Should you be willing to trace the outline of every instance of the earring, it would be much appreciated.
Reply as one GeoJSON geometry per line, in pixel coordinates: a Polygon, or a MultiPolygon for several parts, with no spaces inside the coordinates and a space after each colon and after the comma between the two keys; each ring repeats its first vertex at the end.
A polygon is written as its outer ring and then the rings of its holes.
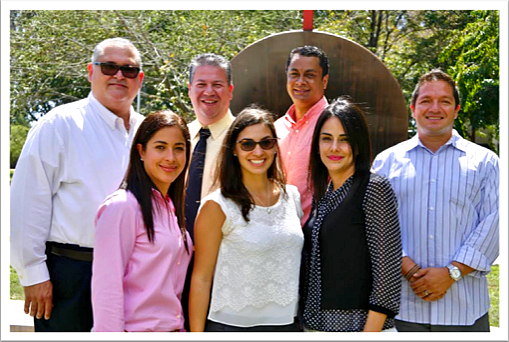
{"type": "Polygon", "coordinates": [[[236,153],[233,153],[233,156],[236,157],[237,157],[236,153]]]}
{"type": "Polygon", "coordinates": [[[140,156],[140,161],[144,162],[143,161],[143,160],[140,156]]]}

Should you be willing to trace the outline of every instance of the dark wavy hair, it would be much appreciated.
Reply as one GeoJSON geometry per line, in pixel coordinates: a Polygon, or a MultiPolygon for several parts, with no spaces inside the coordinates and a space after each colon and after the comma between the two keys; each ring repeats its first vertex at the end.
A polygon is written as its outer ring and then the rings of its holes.
{"type": "Polygon", "coordinates": [[[191,145],[190,140],[190,135],[185,120],[169,110],[155,112],[148,115],[141,124],[135,136],[131,147],[129,164],[124,179],[121,184],[120,188],[128,190],[135,196],[140,206],[149,241],[154,242],[154,232],[153,213],[155,209],[152,205],[152,190],[157,188],[150,177],[145,170],[143,162],[141,160],[137,145],[141,143],[143,150],[146,150],[147,142],[162,128],[175,126],[180,129],[185,139],[186,151],[186,160],[184,168],[178,177],[173,181],[168,190],[168,194],[173,201],[179,226],[185,227],[184,205],[185,191],[185,178],[189,162],[191,145]]]}
{"type": "Polygon", "coordinates": [[[452,89],[456,108],[460,103],[460,94],[458,88],[455,83],[451,76],[439,69],[434,69],[429,72],[421,76],[412,94],[412,104],[415,108],[415,104],[420,92],[420,88],[426,83],[436,81],[444,81],[450,85],[452,89]]]}
{"type": "MultiPolygon", "coordinates": [[[[235,148],[239,134],[247,127],[261,123],[269,128],[274,138],[278,138],[277,137],[271,113],[254,105],[251,105],[240,112],[230,127],[225,137],[222,148],[217,159],[219,163],[216,169],[214,185],[220,187],[223,196],[232,200],[241,208],[242,215],[246,222],[249,222],[249,212],[254,206],[254,200],[245,186],[243,182],[241,167],[237,157],[234,156],[235,148]]],[[[280,152],[278,144],[276,144],[276,155],[272,164],[267,171],[268,178],[279,186],[282,190],[284,196],[287,196],[285,188],[286,181],[282,168],[282,161],[280,157],[280,152]]]]}
{"type": "Polygon", "coordinates": [[[289,66],[294,55],[297,54],[304,57],[317,57],[319,60],[319,64],[322,69],[322,78],[328,75],[329,69],[329,61],[328,57],[324,51],[319,48],[315,46],[305,46],[299,47],[293,49],[290,53],[286,63],[285,71],[287,74],[289,66]]]}
{"type": "Polygon", "coordinates": [[[353,103],[351,98],[347,96],[341,96],[336,99],[323,110],[318,119],[315,127],[311,144],[311,149],[308,179],[308,185],[313,191],[314,199],[317,201],[325,194],[329,178],[328,170],[323,163],[320,156],[319,143],[321,129],[327,120],[332,117],[337,117],[341,122],[348,137],[355,165],[355,174],[369,174],[371,166],[372,156],[372,150],[370,137],[367,123],[362,110],[357,105],[353,103]]]}

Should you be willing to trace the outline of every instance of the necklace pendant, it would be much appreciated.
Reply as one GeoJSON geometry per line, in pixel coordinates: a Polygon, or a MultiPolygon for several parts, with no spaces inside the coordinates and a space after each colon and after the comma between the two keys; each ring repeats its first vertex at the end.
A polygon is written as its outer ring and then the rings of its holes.
{"type": "Polygon", "coordinates": [[[267,213],[270,214],[271,214],[271,211],[273,211],[269,208],[267,208],[267,213]]]}

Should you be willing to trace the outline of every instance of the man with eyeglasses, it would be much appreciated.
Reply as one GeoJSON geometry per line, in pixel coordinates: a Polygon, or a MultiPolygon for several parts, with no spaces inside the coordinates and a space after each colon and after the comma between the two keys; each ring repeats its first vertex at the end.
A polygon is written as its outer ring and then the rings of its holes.
{"type": "MultiPolygon", "coordinates": [[[[189,94],[193,107],[196,119],[188,125],[191,137],[193,152],[188,177],[188,187],[186,193],[186,205],[185,212],[187,228],[194,242],[194,223],[201,199],[212,192],[213,176],[217,158],[227,131],[234,119],[229,108],[233,95],[232,72],[231,64],[225,57],[210,53],[205,53],[194,58],[189,65],[189,94]]],[[[185,328],[189,332],[188,311],[188,300],[193,261],[189,266],[182,298],[182,302],[185,318],[185,328]]]]}
{"type": "Polygon", "coordinates": [[[121,38],[105,39],[94,48],[91,62],[88,66],[88,79],[92,85],[88,98],[56,107],[40,119],[30,130],[14,173],[11,185],[11,263],[16,270],[25,292],[25,304],[24,311],[34,317],[35,331],[90,331],[93,325],[90,286],[95,227],[94,222],[96,211],[103,199],[118,188],[126,170],[132,141],[137,129],[144,117],[134,111],[131,104],[142,84],[143,76],[140,53],[129,40],[121,38]]]}
{"type": "Polygon", "coordinates": [[[288,110],[286,114],[274,123],[279,141],[279,145],[288,183],[297,186],[301,197],[302,210],[304,214],[301,220],[301,224],[305,223],[310,214],[311,208],[312,193],[308,187],[307,182],[309,159],[312,136],[317,119],[328,104],[324,94],[328,81],[329,60],[324,51],[314,46],[305,46],[292,49],[286,63],[287,91],[292,100],[293,104],[288,110]]]}

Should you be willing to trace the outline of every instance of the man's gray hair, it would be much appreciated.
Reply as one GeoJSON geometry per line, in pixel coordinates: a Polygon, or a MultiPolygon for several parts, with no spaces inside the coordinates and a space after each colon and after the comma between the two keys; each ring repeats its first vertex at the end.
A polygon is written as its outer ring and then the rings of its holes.
{"type": "Polygon", "coordinates": [[[112,38],[106,39],[102,41],[96,45],[93,51],[92,57],[91,59],[92,63],[96,62],[104,53],[105,48],[112,46],[123,48],[127,47],[132,50],[134,54],[135,60],[138,66],[141,67],[141,56],[139,51],[128,39],[122,38],[116,37],[118,38],[112,38]]]}
{"type": "Polygon", "coordinates": [[[224,70],[226,74],[227,78],[228,85],[232,85],[232,71],[230,62],[226,58],[222,56],[211,53],[205,53],[197,56],[192,60],[189,66],[189,83],[192,84],[192,82],[195,70],[198,66],[205,66],[203,65],[218,67],[224,70]]]}

